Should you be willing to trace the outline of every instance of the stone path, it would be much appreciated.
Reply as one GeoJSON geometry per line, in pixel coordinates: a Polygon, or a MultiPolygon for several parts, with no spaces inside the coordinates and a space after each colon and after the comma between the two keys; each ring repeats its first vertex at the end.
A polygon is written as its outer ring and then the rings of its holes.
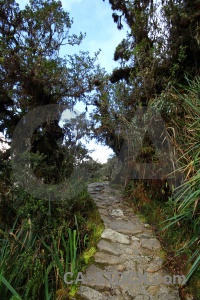
{"type": "Polygon", "coordinates": [[[132,209],[129,204],[123,201],[119,191],[110,188],[108,181],[101,183],[93,183],[89,185],[88,190],[96,203],[100,214],[105,226],[105,229],[97,246],[98,250],[94,257],[94,263],[88,267],[83,277],[83,281],[79,289],[76,299],[97,300],[179,300],[178,284],[174,284],[174,277],[161,268],[163,261],[160,257],[161,246],[158,240],[154,236],[153,231],[149,229],[149,225],[141,222],[132,209]]]}

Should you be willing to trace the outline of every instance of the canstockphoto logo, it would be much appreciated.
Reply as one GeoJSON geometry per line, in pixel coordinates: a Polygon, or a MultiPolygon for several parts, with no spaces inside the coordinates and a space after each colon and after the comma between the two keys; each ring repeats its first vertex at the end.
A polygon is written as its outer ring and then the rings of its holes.
{"type": "Polygon", "coordinates": [[[64,278],[64,282],[69,285],[75,283],[75,284],[80,283],[85,284],[98,282],[98,284],[100,284],[104,285],[108,279],[110,284],[114,285],[127,284],[137,284],[141,285],[164,284],[168,285],[177,284],[182,285],[186,283],[186,279],[184,275],[174,275],[172,276],[168,275],[162,276],[158,274],[155,275],[150,277],[149,278],[148,273],[139,273],[131,271],[126,272],[125,274],[121,272],[116,272],[105,271],[101,272],[98,272],[93,274],[89,276],[88,275],[84,275],[82,272],[78,272],[77,276],[75,277],[73,273],[69,272],[65,273],[64,278]]]}
{"type": "Polygon", "coordinates": [[[66,191],[68,188],[72,187],[68,194],[68,197],[73,197],[80,192],[79,188],[80,184],[78,186],[77,179],[77,174],[81,174],[81,168],[77,169],[74,168],[67,182],[65,181],[59,184],[52,185],[43,183],[42,179],[37,178],[33,171],[31,167],[30,155],[31,145],[31,139],[35,130],[45,122],[48,122],[52,120],[59,120],[64,111],[65,119],[66,120],[70,121],[71,118],[75,118],[80,113],[76,110],[71,112],[66,106],[56,105],[44,105],[36,108],[27,113],[20,121],[16,127],[13,135],[11,147],[11,160],[13,171],[14,179],[17,185],[19,185],[32,195],[39,198],[49,200],[59,200],[62,196],[62,191],[66,191]]]}

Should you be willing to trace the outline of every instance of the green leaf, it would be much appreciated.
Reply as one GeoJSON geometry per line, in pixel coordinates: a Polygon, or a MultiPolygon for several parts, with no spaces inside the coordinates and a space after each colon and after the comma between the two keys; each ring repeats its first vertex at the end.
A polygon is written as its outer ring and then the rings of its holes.
{"type": "Polygon", "coordinates": [[[20,296],[10,284],[4,277],[1,273],[0,276],[0,283],[2,280],[2,282],[7,288],[8,289],[9,289],[16,298],[16,300],[22,300],[22,298],[20,296]]]}

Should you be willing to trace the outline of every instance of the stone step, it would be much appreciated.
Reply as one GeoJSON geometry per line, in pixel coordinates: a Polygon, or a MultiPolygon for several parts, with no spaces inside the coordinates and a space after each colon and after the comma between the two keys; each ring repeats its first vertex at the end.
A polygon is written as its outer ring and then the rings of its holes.
{"type": "Polygon", "coordinates": [[[108,253],[104,252],[96,252],[94,258],[96,263],[103,264],[112,265],[116,265],[124,263],[126,259],[125,258],[121,256],[109,255],[108,253]]]}
{"type": "Polygon", "coordinates": [[[90,265],[86,271],[84,278],[84,285],[88,286],[98,291],[109,291],[111,287],[110,283],[109,282],[103,274],[104,274],[104,270],[101,269],[93,264],[91,265],[90,265]]]}
{"type": "Polygon", "coordinates": [[[113,242],[116,242],[124,244],[130,244],[130,242],[128,238],[124,235],[114,230],[108,228],[104,230],[101,236],[104,240],[105,239],[109,240],[113,242]]]}
{"type": "Polygon", "coordinates": [[[102,241],[101,239],[97,245],[97,247],[99,250],[100,251],[108,252],[109,254],[113,254],[117,256],[120,255],[120,252],[112,243],[108,242],[107,241],[102,239],[102,241]]]}
{"type": "Polygon", "coordinates": [[[106,300],[102,297],[104,296],[99,292],[87,286],[80,286],[77,295],[76,299],[79,300],[106,300]]]}

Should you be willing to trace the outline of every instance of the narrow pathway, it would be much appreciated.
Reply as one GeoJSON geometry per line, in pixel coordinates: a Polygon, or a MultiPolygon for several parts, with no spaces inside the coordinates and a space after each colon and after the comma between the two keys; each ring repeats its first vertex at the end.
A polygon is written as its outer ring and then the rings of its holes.
{"type": "Polygon", "coordinates": [[[153,236],[153,231],[149,229],[149,225],[142,223],[134,213],[133,209],[121,197],[120,192],[110,188],[108,181],[101,183],[93,183],[89,185],[88,190],[92,196],[97,206],[105,227],[100,240],[97,246],[98,250],[94,257],[94,263],[87,268],[86,272],[83,276],[84,281],[79,288],[77,299],[94,300],[179,300],[178,285],[174,283],[175,278],[161,268],[163,261],[160,256],[161,248],[159,241],[153,236]]]}

